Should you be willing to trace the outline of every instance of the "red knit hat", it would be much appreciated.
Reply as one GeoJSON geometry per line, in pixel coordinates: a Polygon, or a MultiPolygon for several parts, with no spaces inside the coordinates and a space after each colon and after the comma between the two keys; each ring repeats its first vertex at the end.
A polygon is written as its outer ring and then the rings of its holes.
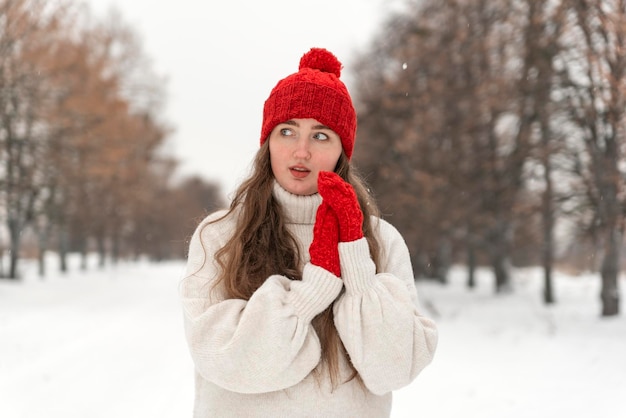
{"type": "Polygon", "coordinates": [[[261,146],[266,141],[274,127],[279,124],[295,118],[310,118],[315,119],[338,134],[342,142],[343,150],[349,159],[352,155],[356,130],[356,113],[346,87],[343,82],[339,80],[342,65],[334,55],[325,49],[313,48],[301,57],[299,71],[279,81],[264,104],[261,137],[261,146]]]}

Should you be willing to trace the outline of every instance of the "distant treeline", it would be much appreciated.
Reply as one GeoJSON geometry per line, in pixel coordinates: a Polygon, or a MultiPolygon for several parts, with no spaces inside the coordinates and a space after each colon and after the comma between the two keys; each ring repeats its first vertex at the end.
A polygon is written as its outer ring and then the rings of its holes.
{"type": "MultiPolygon", "coordinates": [[[[358,143],[354,160],[372,186],[385,216],[401,230],[411,251],[417,276],[444,280],[453,261],[469,265],[468,287],[473,286],[473,270],[479,263],[493,266],[497,293],[511,289],[510,266],[536,264],[545,266],[545,303],[553,303],[552,270],[558,265],[599,271],[602,279],[602,314],[608,316],[619,313],[619,282],[626,216],[626,0],[408,0],[402,10],[390,17],[372,42],[349,66],[356,83],[351,88],[359,113],[358,143]]],[[[103,261],[143,255],[158,259],[184,256],[185,243],[200,215],[222,205],[217,185],[195,179],[174,183],[177,161],[163,154],[163,144],[172,130],[159,114],[163,104],[163,81],[153,72],[133,31],[114,14],[99,22],[74,1],[0,0],[0,214],[6,232],[1,243],[12,259],[5,276],[14,277],[25,230],[36,236],[41,251],[51,248],[63,255],[70,251],[98,251],[103,261]]]]}
{"type": "Polygon", "coordinates": [[[358,145],[355,159],[376,193],[384,213],[403,232],[412,253],[417,274],[443,280],[452,261],[470,265],[469,286],[473,285],[473,267],[479,263],[493,266],[497,292],[511,289],[511,265],[543,265],[546,273],[545,302],[553,303],[552,268],[558,263],[601,272],[603,315],[615,315],[619,310],[618,282],[626,221],[626,0],[418,0],[408,1],[402,11],[390,17],[369,48],[353,62],[359,115],[358,145]]]}
{"type": "MultiPolygon", "coordinates": [[[[25,236],[34,237],[40,255],[50,248],[60,253],[62,270],[67,268],[66,256],[69,251],[83,253],[98,251],[101,261],[144,256],[157,260],[184,257],[186,242],[199,217],[223,204],[218,186],[198,178],[174,180],[178,162],[164,153],[163,146],[172,130],[160,115],[164,102],[163,79],[153,71],[136,35],[115,12],[100,20],[93,17],[86,6],[70,1],[34,0],[0,0],[0,218],[2,222],[0,247],[10,261],[0,273],[3,277],[18,278],[18,264],[25,236]]],[[[41,274],[45,272],[44,257],[40,257],[41,274]]]]}

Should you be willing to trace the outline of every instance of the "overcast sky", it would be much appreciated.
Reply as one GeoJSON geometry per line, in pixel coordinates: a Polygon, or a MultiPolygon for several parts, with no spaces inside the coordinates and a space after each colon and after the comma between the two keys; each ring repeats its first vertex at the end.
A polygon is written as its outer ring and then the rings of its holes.
{"type": "Polygon", "coordinates": [[[375,35],[392,9],[404,3],[400,0],[321,0],[304,2],[291,0],[211,1],[204,2],[188,0],[167,1],[131,0],[85,0],[97,15],[113,7],[120,11],[124,20],[141,36],[145,53],[152,59],[154,70],[168,78],[165,117],[175,129],[168,147],[181,162],[180,174],[200,174],[203,178],[221,183],[223,194],[230,194],[246,174],[254,154],[258,148],[263,103],[278,80],[296,71],[301,56],[312,47],[323,47],[332,51],[344,63],[342,78],[350,90],[350,62],[356,51],[364,49],[375,35]]]}

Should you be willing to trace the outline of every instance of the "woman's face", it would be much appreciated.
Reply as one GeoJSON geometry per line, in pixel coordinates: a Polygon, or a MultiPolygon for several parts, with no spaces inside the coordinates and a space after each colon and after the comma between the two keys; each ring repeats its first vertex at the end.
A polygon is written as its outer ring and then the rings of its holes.
{"type": "Polygon", "coordinates": [[[314,119],[292,119],[276,126],[272,131],[269,138],[270,161],[274,177],[283,188],[291,193],[299,195],[310,195],[317,192],[317,178],[320,171],[334,171],[342,150],[342,144],[338,135],[329,128],[323,125],[314,119]]]}

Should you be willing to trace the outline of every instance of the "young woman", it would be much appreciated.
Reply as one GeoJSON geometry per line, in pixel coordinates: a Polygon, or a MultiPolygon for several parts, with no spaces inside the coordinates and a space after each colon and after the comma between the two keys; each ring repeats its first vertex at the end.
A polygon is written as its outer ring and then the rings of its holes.
{"type": "Polygon", "coordinates": [[[389,417],[391,408],[391,392],[410,383],[432,359],[438,339],[434,323],[416,311],[417,296],[408,249],[397,230],[379,217],[373,201],[350,163],[356,134],[356,113],[345,85],[339,80],[341,65],[334,55],[323,49],[313,48],[301,58],[299,71],[278,82],[265,103],[259,150],[250,177],[238,188],[229,210],[216,212],[202,221],[190,241],[187,274],[181,285],[186,335],[196,370],[194,417],[389,417]]]}

